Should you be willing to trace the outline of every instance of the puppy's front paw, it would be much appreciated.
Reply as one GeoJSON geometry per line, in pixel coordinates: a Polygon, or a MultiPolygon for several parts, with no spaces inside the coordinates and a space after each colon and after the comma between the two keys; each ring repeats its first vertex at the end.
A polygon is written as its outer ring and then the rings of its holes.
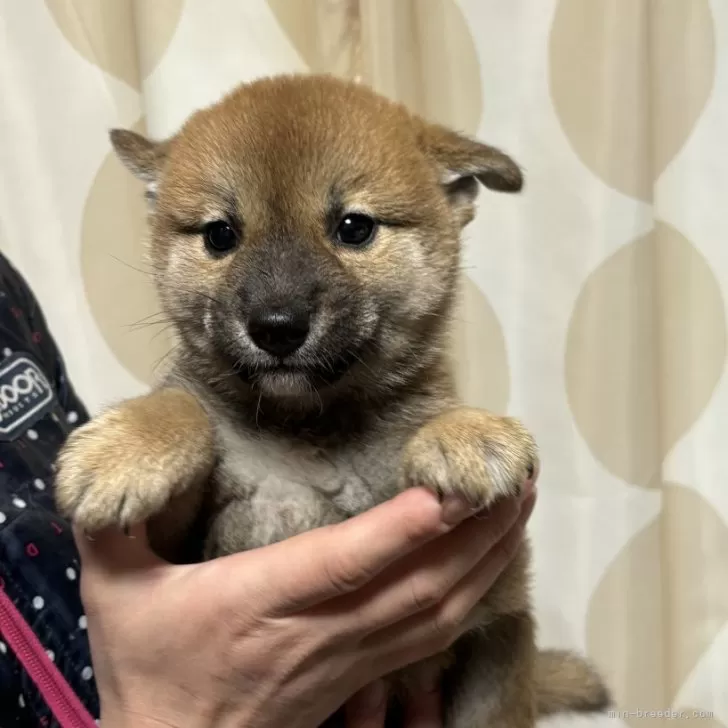
{"type": "Polygon", "coordinates": [[[85,531],[93,531],[112,525],[125,527],[145,520],[161,511],[173,497],[180,494],[211,471],[214,459],[212,429],[203,410],[192,396],[179,390],[167,389],[129,401],[109,410],[74,432],[68,439],[59,456],[55,488],[56,502],[60,512],[85,531]]]}
{"type": "Polygon", "coordinates": [[[404,474],[406,486],[428,486],[442,495],[456,495],[464,499],[475,508],[486,507],[502,496],[517,495],[525,479],[537,469],[537,449],[531,434],[515,419],[497,416],[480,409],[459,408],[444,413],[427,422],[411,439],[405,449],[404,474]]]}

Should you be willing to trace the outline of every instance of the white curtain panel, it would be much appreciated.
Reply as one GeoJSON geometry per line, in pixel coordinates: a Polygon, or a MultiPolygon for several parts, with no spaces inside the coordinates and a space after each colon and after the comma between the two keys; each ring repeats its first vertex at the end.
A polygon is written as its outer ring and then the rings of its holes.
{"type": "Polygon", "coordinates": [[[723,458],[728,422],[728,389],[724,380],[728,265],[728,4],[723,0],[134,0],[0,0],[0,247],[31,283],[42,303],[80,393],[93,413],[112,401],[143,392],[174,343],[155,300],[144,258],[144,211],[140,187],[112,156],[107,131],[114,126],[135,127],[159,138],[174,132],[190,112],[215,100],[239,82],[281,72],[324,71],[358,79],[423,114],[507,150],[526,170],[526,187],[520,196],[481,195],[478,217],[466,232],[462,298],[452,343],[463,394],[470,403],[523,418],[541,443],[543,462],[539,502],[530,527],[535,549],[534,590],[542,644],[584,650],[607,675],[617,697],[616,715],[570,725],[728,727],[728,458],[723,458]]]}

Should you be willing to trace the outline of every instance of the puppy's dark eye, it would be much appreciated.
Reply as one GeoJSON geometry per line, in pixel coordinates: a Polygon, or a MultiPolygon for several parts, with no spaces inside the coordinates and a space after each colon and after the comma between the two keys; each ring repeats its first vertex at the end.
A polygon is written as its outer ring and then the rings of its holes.
{"type": "Polygon", "coordinates": [[[373,237],[376,230],[376,222],[371,218],[362,214],[352,213],[344,216],[340,222],[336,230],[336,237],[337,241],[345,245],[362,246],[369,242],[373,237]]]}
{"type": "Polygon", "coordinates": [[[204,229],[204,238],[206,247],[212,252],[217,253],[223,253],[231,250],[238,244],[238,235],[234,229],[225,221],[219,220],[207,224],[204,229]]]}

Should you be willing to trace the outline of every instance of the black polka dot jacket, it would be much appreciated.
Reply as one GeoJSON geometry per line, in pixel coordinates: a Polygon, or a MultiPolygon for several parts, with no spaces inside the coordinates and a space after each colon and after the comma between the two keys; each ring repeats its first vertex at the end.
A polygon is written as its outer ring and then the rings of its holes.
{"type": "Polygon", "coordinates": [[[62,359],[48,330],[40,306],[19,273],[0,254],[0,725],[4,728],[46,727],[87,728],[98,718],[98,703],[86,631],[86,622],[79,594],[79,561],[68,523],[55,514],[52,495],[53,465],[57,451],[72,428],[86,421],[88,416],[66,376],[62,359]]]}

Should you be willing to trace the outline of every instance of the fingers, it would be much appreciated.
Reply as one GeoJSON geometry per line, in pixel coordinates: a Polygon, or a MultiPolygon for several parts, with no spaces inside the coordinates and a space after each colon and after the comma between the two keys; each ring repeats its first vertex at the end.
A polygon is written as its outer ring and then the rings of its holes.
{"type": "Polygon", "coordinates": [[[290,613],[354,591],[364,586],[388,566],[442,534],[452,529],[452,521],[461,520],[473,511],[464,510],[454,518],[450,506],[446,511],[433,493],[421,488],[412,488],[395,498],[343,523],[310,531],[266,548],[260,576],[262,594],[267,592],[276,614],[290,613]]]}
{"type": "Polygon", "coordinates": [[[510,529],[480,564],[462,581],[452,590],[439,606],[436,622],[438,631],[445,632],[454,628],[456,633],[476,605],[490,589],[503,571],[513,559],[522,544],[527,522],[532,512],[535,502],[535,494],[531,494],[524,500],[520,515],[514,527],[510,529]]]}
{"type": "Polygon", "coordinates": [[[442,728],[443,723],[442,718],[442,698],[439,687],[428,690],[424,690],[409,697],[405,709],[405,717],[404,728],[442,728]]]}
{"type": "Polygon", "coordinates": [[[345,708],[346,728],[384,728],[385,724],[388,698],[388,689],[383,680],[377,680],[356,693],[347,703],[345,708]]]}
{"type": "MultiPolygon", "coordinates": [[[[345,708],[346,728],[384,728],[386,719],[387,708],[389,693],[386,685],[382,680],[378,680],[361,690],[350,699],[345,708]]],[[[428,689],[423,689],[407,698],[405,706],[405,718],[403,728],[442,728],[442,699],[439,685],[428,689]]]]}
{"type": "Polygon", "coordinates": [[[374,582],[343,600],[337,600],[336,605],[341,614],[342,601],[349,601],[350,610],[342,610],[345,618],[350,613],[356,613],[358,619],[349,621],[357,634],[369,634],[396,623],[414,613],[429,609],[439,604],[461,580],[469,574],[498,543],[515,523],[519,514],[519,504],[513,498],[498,503],[484,516],[470,519],[446,535],[426,545],[388,571],[374,582]]]}
{"type": "Polygon", "coordinates": [[[536,497],[535,492],[531,492],[525,499],[519,516],[515,523],[469,574],[463,579],[438,603],[432,607],[366,638],[365,643],[375,653],[382,657],[387,670],[396,669],[446,649],[462,632],[467,619],[473,608],[481,600],[514,557],[522,543],[526,525],[534,506],[536,497]]]}

